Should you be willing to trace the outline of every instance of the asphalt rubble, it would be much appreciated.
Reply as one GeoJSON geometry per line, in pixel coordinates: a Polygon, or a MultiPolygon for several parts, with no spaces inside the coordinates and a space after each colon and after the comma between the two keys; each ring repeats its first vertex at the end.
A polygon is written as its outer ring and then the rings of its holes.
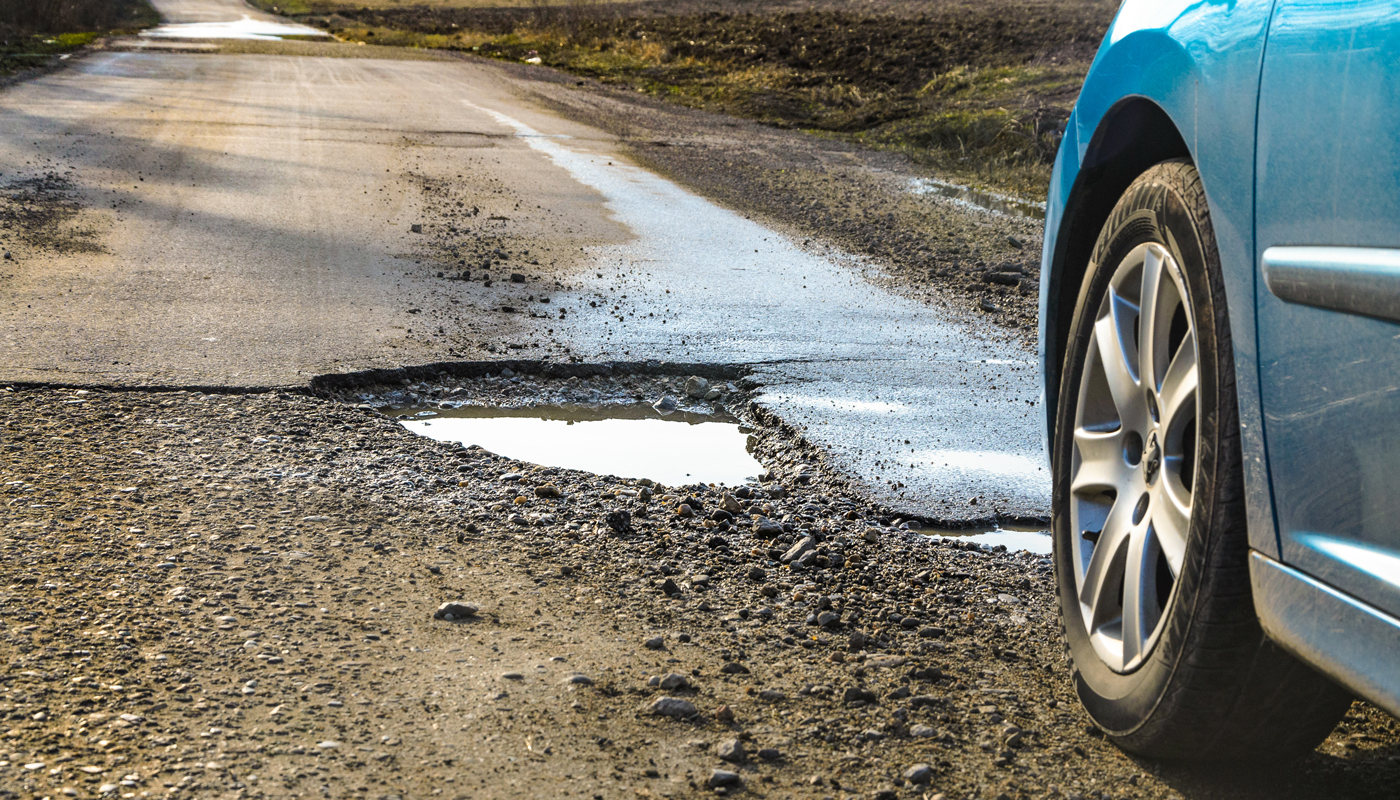
{"type": "Polygon", "coordinates": [[[312,795],[381,797],[656,796],[738,795],[859,798],[1270,796],[1257,788],[1343,786],[1348,797],[1378,796],[1395,773],[1392,719],[1361,704],[1312,760],[1243,785],[1130,758],[1095,733],[1073,698],[1059,643],[1049,559],[901,531],[901,518],[833,485],[807,454],[759,420],[755,454],[768,469],[761,482],[740,487],[666,486],[519,463],[481,450],[421,438],[370,408],[293,393],[134,392],[22,387],[2,390],[0,655],[8,666],[0,683],[0,795],[248,797],[312,795]]]}

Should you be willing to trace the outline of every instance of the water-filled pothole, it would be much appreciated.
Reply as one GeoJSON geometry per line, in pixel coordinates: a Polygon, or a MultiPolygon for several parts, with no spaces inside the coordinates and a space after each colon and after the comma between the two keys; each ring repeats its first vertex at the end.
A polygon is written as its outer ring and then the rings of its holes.
{"type": "Polygon", "coordinates": [[[734,417],[720,413],[704,414],[681,410],[664,415],[645,403],[590,405],[542,405],[510,408],[470,406],[449,409],[415,407],[383,409],[411,431],[438,440],[478,446],[502,456],[546,466],[573,469],[626,478],[646,478],[665,485],[713,484],[742,485],[764,471],[749,451],[749,430],[734,417]]]}
{"type": "Polygon", "coordinates": [[[924,528],[918,532],[927,535],[994,546],[1003,545],[1010,551],[1022,550],[1037,554],[1048,555],[1052,550],[1052,539],[1045,527],[1009,525],[958,529],[924,528]]]}

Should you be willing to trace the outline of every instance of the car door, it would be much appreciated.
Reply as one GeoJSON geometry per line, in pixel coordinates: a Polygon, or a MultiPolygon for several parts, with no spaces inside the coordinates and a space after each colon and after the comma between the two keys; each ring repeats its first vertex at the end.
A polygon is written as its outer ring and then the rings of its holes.
{"type": "Polygon", "coordinates": [[[1272,21],[1261,74],[1256,157],[1256,251],[1263,277],[1257,285],[1259,367],[1266,442],[1281,554],[1287,563],[1392,614],[1400,614],[1400,0],[1278,0],[1272,21]]]}

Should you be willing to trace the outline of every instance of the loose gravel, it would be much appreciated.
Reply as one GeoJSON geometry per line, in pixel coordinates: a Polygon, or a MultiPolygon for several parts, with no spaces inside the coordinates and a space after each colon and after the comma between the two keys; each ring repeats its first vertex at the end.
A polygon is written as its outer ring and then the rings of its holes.
{"type": "MultiPolygon", "coordinates": [[[[924,538],[900,529],[900,519],[830,484],[820,470],[727,491],[707,486],[664,486],[530,465],[414,436],[374,411],[295,394],[225,395],[17,388],[0,390],[0,525],[0,717],[0,793],[7,797],[604,797],[717,795],[817,798],[1390,797],[1397,777],[1394,721],[1361,703],[1314,757],[1263,772],[1195,772],[1130,758],[1093,733],[1073,697],[1061,657],[1046,558],[924,538]],[[448,601],[477,608],[462,617],[436,613],[448,601]]],[[[761,459],[780,450],[780,433],[767,429],[761,459]]]]}

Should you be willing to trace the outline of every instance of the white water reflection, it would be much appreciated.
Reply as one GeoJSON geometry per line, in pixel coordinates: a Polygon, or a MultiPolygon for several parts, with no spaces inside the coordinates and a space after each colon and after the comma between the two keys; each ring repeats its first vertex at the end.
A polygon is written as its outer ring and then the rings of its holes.
{"type": "Polygon", "coordinates": [[[1047,481],[1046,465],[1043,459],[1010,453],[990,451],[926,450],[916,454],[916,462],[925,463],[932,472],[956,472],[962,474],[978,474],[1004,478],[1034,481],[1038,484],[1047,481]]]}
{"type": "Polygon", "coordinates": [[[276,41],[288,36],[330,36],[324,31],[300,25],[252,19],[245,14],[239,21],[164,24],[141,33],[142,37],[161,38],[210,39],[234,39],[276,41]]]}
{"type": "Polygon", "coordinates": [[[424,420],[416,409],[403,410],[400,422],[411,431],[436,440],[479,446],[493,453],[531,463],[636,479],[647,478],[669,486],[709,483],[741,485],[764,470],[747,451],[748,434],[736,423],[645,418],[583,419],[554,407],[542,407],[531,417],[529,409],[466,408],[441,412],[424,420]]]}
{"type": "Polygon", "coordinates": [[[946,199],[959,206],[1009,216],[1040,220],[1044,218],[1046,210],[1045,203],[1027,201],[994,193],[981,191],[965,186],[935,179],[912,179],[910,183],[910,190],[915,194],[934,196],[946,199]]]}

